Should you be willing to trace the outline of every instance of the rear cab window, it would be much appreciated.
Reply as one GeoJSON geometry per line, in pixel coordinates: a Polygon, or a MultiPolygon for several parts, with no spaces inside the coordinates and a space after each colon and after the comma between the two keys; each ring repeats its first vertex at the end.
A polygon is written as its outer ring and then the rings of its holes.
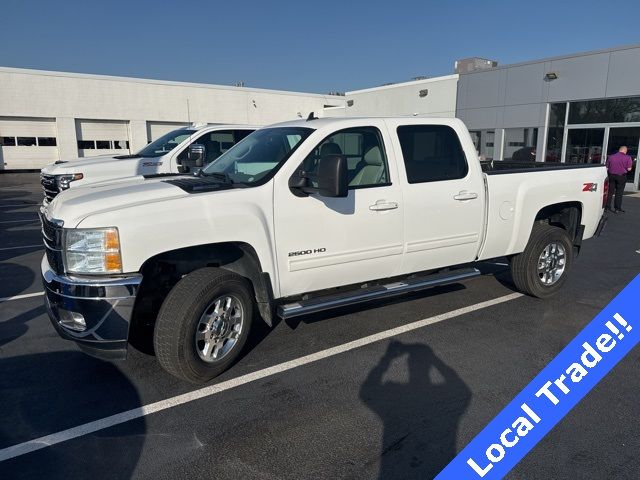
{"type": "Polygon", "coordinates": [[[397,132],[401,148],[408,183],[422,183],[460,179],[466,177],[469,170],[468,164],[458,136],[454,129],[446,125],[406,125],[397,127],[397,132]]]}

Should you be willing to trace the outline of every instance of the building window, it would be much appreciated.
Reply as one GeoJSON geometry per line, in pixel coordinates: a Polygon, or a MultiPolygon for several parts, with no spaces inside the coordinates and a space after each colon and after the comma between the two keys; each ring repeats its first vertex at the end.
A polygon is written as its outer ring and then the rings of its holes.
{"type": "Polygon", "coordinates": [[[17,146],[36,146],[37,144],[36,137],[18,137],[16,138],[17,142],[17,146]]]}
{"type": "Polygon", "coordinates": [[[566,113],[567,106],[566,101],[562,103],[558,103],[550,104],[549,113],[549,127],[547,133],[547,140],[545,161],[550,162],[560,162],[562,154],[562,146],[564,133],[566,113]]]}
{"type": "Polygon", "coordinates": [[[77,143],[79,149],[84,150],[91,149],[114,150],[129,149],[129,141],[125,140],[79,140],[77,143]]]}
{"type": "Polygon", "coordinates": [[[413,125],[398,127],[397,131],[402,151],[408,183],[418,183],[450,180],[464,178],[468,172],[467,162],[457,135],[451,127],[442,125],[413,125]]]}
{"type": "Polygon", "coordinates": [[[477,152],[481,161],[488,160],[493,160],[495,132],[494,130],[476,130],[470,132],[473,141],[477,152]]]}
{"type": "Polygon", "coordinates": [[[52,137],[38,137],[38,145],[41,146],[57,146],[57,143],[56,138],[52,137]]]}
{"type": "Polygon", "coordinates": [[[640,97],[628,97],[624,98],[619,98],[596,100],[570,102],[568,124],[615,123],[636,122],[640,121],[640,97]]]}
{"type": "Polygon", "coordinates": [[[56,138],[54,137],[0,137],[0,146],[57,146],[56,138]]]}
{"type": "Polygon", "coordinates": [[[503,156],[504,160],[519,161],[536,161],[536,149],[538,134],[538,128],[514,128],[512,129],[505,129],[504,134],[504,143],[503,156]]]}
{"type": "Polygon", "coordinates": [[[602,159],[602,151],[604,136],[604,128],[589,128],[587,129],[569,129],[567,137],[567,144],[565,161],[568,163],[601,163],[602,159]]]}

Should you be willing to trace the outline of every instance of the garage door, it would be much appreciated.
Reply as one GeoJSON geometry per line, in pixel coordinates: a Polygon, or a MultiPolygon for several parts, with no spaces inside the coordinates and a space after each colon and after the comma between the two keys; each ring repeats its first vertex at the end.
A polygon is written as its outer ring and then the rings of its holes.
{"type": "Polygon", "coordinates": [[[12,170],[17,169],[38,169],[59,159],[57,146],[56,129],[55,119],[49,118],[0,117],[0,169],[12,170]]]}
{"type": "Polygon", "coordinates": [[[78,155],[81,157],[88,157],[107,154],[118,155],[129,153],[129,133],[128,122],[124,121],[107,120],[79,119],[76,122],[76,133],[78,145],[78,155]]]}
{"type": "Polygon", "coordinates": [[[147,141],[150,142],[155,140],[160,137],[169,132],[189,125],[188,123],[172,122],[147,122],[147,141]]]}

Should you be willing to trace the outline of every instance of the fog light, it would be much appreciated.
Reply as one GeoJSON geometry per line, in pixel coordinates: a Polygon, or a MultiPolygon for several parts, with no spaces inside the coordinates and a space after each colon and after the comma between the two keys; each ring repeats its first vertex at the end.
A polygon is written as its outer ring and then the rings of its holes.
{"type": "Polygon", "coordinates": [[[59,317],[59,321],[60,325],[68,329],[76,331],[84,331],[86,328],[86,323],[82,314],[76,312],[70,311],[61,308],[58,309],[59,317]]]}

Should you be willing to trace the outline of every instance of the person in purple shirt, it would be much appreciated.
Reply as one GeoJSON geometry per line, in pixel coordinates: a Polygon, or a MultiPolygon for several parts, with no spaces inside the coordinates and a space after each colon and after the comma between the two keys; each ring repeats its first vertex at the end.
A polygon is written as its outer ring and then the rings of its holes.
{"type": "Polygon", "coordinates": [[[606,166],[608,171],[609,183],[609,189],[606,207],[604,208],[608,211],[611,211],[611,205],[615,193],[614,213],[622,213],[626,212],[622,208],[622,199],[626,181],[627,172],[632,169],[632,158],[627,154],[627,146],[621,146],[618,152],[609,156],[606,162],[606,166]]]}

